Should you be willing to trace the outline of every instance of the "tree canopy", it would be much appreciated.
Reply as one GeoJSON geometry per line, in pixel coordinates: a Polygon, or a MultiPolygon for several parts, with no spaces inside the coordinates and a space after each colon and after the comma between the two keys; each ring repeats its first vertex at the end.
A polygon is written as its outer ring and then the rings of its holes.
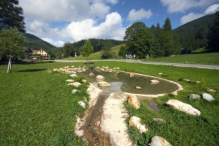
{"type": "Polygon", "coordinates": [[[211,27],[208,35],[208,47],[207,47],[210,51],[214,52],[213,51],[219,52],[219,11],[217,11],[216,14],[216,18],[215,18],[213,26],[211,27]]]}
{"type": "Polygon", "coordinates": [[[89,40],[86,40],[83,46],[81,54],[83,57],[87,57],[87,59],[92,52],[93,54],[93,46],[91,44],[89,40]]]}
{"type": "Polygon", "coordinates": [[[148,53],[149,53],[150,47],[153,41],[153,37],[150,31],[143,22],[137,22],[135,23],[126,29],[124,40],[125,42],[126,40],[126,44],[128,51],[132,52],[132,54],[136,54],[140,58],[145,58],[148,53]]]}
{"type": "Polygon", "coordinates": [[[22,7],[18,6],[19,2],[18,0],[1,0],[0,3],[0,31],[4,29],[5,28],[11,29],[12,28],[16,28],[21,32],[25,32],[25,26],[23,14],[23,10],[22,7]]]}
{"type": "Polygon", "coordinates": [[[68,42],[69,43],[64,43],[65,56],[69,56],[67,57],[71,56],[74,56],[75,55],[75,51],[73,45],[72,44],[68,42]]]}

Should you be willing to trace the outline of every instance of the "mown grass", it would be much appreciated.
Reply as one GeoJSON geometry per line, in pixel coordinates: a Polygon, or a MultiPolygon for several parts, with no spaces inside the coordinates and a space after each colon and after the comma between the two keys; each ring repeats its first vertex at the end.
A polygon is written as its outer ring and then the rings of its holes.
{"type": "MultiPolygon", "coordinates": [[[[76,120],[75,116],[83,113],[83,109],[76,103],[88,95],[83,92],[74,95],[71,93],[72,87],[69,87],[65,81],[70,76],[61,74],[51,73],[50,70],[57,67],[63,67],[68,65],[81,66],[89,66],[89,64],[79,63],[41,63],[39,64],[13,65],[13,72],[10,74],[6,74],[6,70],[7,66],[0,66],[0,100],[0,137],[1,145],[83,145],[84,143],[74,133],[74,127],[76,120]]],[[[218,145],[219,141],[219,115],[218,117],[219,109],[219,70],[177,67],[171,66],[163,66],[116,62],[94,62],[92,66],[99,66],[120,67],[121,70],[157,76],[160,71],[165,74],[164,78],[178,82],[183,86],[184,90],[179,92],[177,96],[171,94],[155,99],[160,111],[158,112],[152,111],[146,104],[150,100],[145,100],[141,101],[141,110],[136,110],[125,103],[130,115],[127,119],[127,124],[130,117],[134,115],[142,118],[142,124],[146,124],[149,128],[149,132],[145,134],[141,134],[134,128],[129,128],[130,136],[137,145],[147,145],[151,138],[156,135],[161,136],[168,140],[173,145],[185,146],[188,145],[218,145]],[[201,117],[191,116],[186,114],[172,109],[164,104],[171,97],[190,104],[202,112],[201,117]],[[211,93],[216,100],[212,102],[208,102],[201,99],[192,101],[188,100],[188,96],[193,93],[201,95],[203,92],[207,92],[207,88],[212,88],[218,91],[215,93],[211,93]],[[163,118],[167,122],[162,124],[156,123],[152,119],[156,117],[163,118]],[[187,82],[181,79],[187,78],[192,82],[187,82]],[[200,81],[200,84],[195,84],[194,81],[200,81]]],[[[80,87],[81,92],[86,90],[86,85],[80,87]]]]}
{"type": "Polygon", "coordinates": [[[215,65],[219,65],[219,53],[202,53],[198,54],[192,54],[178,55],[171,57],[162,57],[154,58],[150,57],[149,59],[145,59],[144,61],[155,62],[162,62],[175,63],[194,64],[198,64],[215,65]]]}
{"type": "MultiPolygon", "coordinates": [[[[89,57],[88,59],[91,60],[100,60],[103,53],[103,51],[99,51],[99,52],[92,53],[89,57]]],[[[115,58],[114,59],[118,57],[119,51],[122,45],[123,47],[124,44],[120,45],[119,45],[111,48],[112,54],[114,51],[115,55],[115,58]]],[[[77,56],[79,57],[64,58],[64,60],[87,60],[87,58],[82,56],[77,56]]]]}

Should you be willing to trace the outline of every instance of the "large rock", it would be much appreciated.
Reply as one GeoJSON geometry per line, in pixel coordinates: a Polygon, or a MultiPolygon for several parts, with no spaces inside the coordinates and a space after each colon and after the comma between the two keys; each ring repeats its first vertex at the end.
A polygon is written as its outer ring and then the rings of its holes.
{"type": "Polygon", "coordinates": [[[102,81],[105,80],[105,77],[101,75],[97,75],[96,78],[98,81],[102,81]]]}
{"type": "Polygon", "coordinates": [[[154,136],[151,140],[150,146],[173,146],[171,144],[162,137],[158,136],[154,136]]]}
{"type": "Polygon", "coordinates": [[[86,105],[83,101],[79,101],[78,103],[81,107],[86,108],[86,105]]]}
{"type": "Polygon", "coordinates": [[[139,109],[140,107],[140,101],[139,103],[138,99],[135,95],[131,94],[128,96],[128,103],[133,106],[134,106],[135,109],[139,109]]]}
{"type": "Polygon", "coordinates": [[[160,81],[153,79],[155,80],[151,80],[149,81],[153,84],[158,84],[159,82],[160,81]]]}
{"type": "Polygon", "coordinates": [[[207,91],[210,92],[216,92],[216,90],[215,89],[207,88],[207,91]]]}
{"type": "Polygon", "coordinates": [[[74,80],[72,79],[67,79],[66,82],[74,82],[74,80]]]}
{"type": "Polygon", "coordinates": [[[200,116],[201,112],[190,105],[186,103],[184,103],[180,101],[173,99],[171,99],[167,101],[166,104],[173,108],[186,113],[191,115],[200,116]]]}
{"type": "Polygon", "coordinates": [[[94,76],[94,74],[92,73],[90,73],[89,76],[94,76]]]}
{"type": "Polygon", "coordinates": [[[78,77],[76,76],[78,75],[74,74],[69,75],[72,77],[78,77]]]}
{"type": "Polygon", "coordinates": [[[107,82],[103,81],[99,81],[101,82],[98,82],[98,85],[101,87],[105,87],[112,86],[107,82]]]}
{"type": "Polygon", "coordinates": [[[134,77],[134,73],[130,73],[130,75],[129,73],[130,77],[134,77]]]}
{"type": "Polygon", "coordinates": [[[215,100],[212,95],[211,95],[207,93],[203,93],[202,98],[208,101],[214,101],[215,100]]]}
{"type": "Polygon", "coordinates": [[[149,130],[146,128],[145,129],[145,125],[141,125],[141,119],[139,117],[133,116],[132,116],[129,121],[129,126],[131,126],[136,127],[139,131],[141,133],[145,133],[149,130]]]}
{"type": "Polygon", "coordinates": [[[69,83],[68,85],[76,87],[78,87],[82,84],[78,82],[73,82],[75,83],[69,83]]]}
{"type": "Polygon", "coordinates": [[[189,99],[200,99],[201,96],[197,94],[191,94],[189,97],[189,99]]]}

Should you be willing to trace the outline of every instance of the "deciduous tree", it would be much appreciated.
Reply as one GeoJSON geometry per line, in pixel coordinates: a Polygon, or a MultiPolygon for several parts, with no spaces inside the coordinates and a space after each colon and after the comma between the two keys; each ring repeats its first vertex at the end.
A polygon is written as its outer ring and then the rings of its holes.
{"type": "Polygon", "coordinates": [[[22,36],[17,29],[12,29],[10,30],[6,29],[0,32],[0,55],[1,57],[7,55],[9,56],[8,68],[7,72],[8,74],[11,70],[11,61],[12,57],[18,57],[23,54],[24,47],[26,43],[26,38],[22,36]]]}
{"type": "Polygon", "coordinates": [[[94,50],[92,45],[91,44],[89,40],[86,40],[83,46],[81,54],[83,57],[87,57],[88,60],[88,56],[89,57],[91,53],[93,53],[94,50]]]}

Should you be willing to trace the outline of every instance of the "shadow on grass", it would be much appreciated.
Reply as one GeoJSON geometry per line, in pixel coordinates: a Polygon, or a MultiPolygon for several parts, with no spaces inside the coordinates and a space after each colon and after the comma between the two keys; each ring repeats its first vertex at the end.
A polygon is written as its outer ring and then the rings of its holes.
{"type": "Polygon", "coordinates": [[[41,64],[50,63],[54,63],[54,61],[29,61],[31,62],[23,61],[18,61],[15,63],[13,64],[25,64],[23,65],[30,64],[41,64]]]}
{"type": "Polygon", "coordinates": [[[25,70],[21,70],[17,72],[35,72],[44,71],[48,69],[27,69],[25,70]]]}

